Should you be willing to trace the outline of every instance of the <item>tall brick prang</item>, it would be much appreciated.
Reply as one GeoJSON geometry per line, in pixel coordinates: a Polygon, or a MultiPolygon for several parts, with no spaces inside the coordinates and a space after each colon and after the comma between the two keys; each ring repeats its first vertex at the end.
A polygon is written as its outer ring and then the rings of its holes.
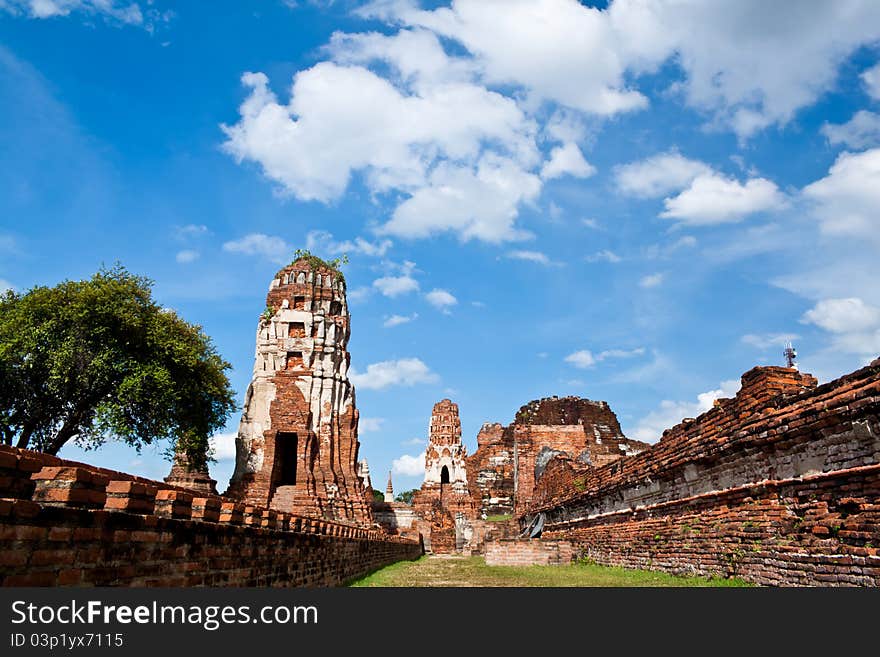
{"type": "Polygon", "coordinates": [[[466,465],[467,451],[461,440],[461,425],[458,405],[448,399],[444,399],[434,405],[429,427],[429,438],[425,459],[425,478],[421,488],[413,497],[414,511],[425,521],[426,545],[430,545],[434,552],[448,552],[459,550],[473,539],[473,522],[477,514],[469,492],[466,465]]]}
{"type": "Polygon", "coordinates": [[[348,378],[350,359],[347,347],[351,327],[342,273],[313,256],[303,256],[278,272],[269,287],[266,310],[259,321],[255,364],[238,433],[236,467],[226,495],[281,511],[369,526],[371,517],[363,483],[357,474],[358,444],[358,418],[354,389],[348,378]]]}

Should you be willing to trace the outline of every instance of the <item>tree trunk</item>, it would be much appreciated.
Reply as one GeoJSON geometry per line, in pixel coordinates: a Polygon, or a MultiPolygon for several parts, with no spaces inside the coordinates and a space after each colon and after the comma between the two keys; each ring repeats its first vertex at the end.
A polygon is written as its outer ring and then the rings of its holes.
{"type": "Polygon", "coordinates": [[[22,431],[17,442],[16,447],[24,449],[28,446],[34,428],[33,423],[26,422],[22,428],[22,431]]]}
{"type": "Polygon", "coordinates": [[[46,447],[45,453],[56,455],[57,453],[65,443],[76,435],[79,428],[79,420],[74,418],[68,418],[46,447]]]}

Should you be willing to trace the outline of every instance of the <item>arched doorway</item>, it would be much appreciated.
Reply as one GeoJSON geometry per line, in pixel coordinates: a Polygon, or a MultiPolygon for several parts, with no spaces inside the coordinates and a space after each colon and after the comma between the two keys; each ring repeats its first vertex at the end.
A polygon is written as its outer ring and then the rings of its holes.
{"type": "Polygon", "coordinates": [[[450,483],[450,476],[449,472],[448,467],[444,465],[441,471],[441,485],[450,483]]]}

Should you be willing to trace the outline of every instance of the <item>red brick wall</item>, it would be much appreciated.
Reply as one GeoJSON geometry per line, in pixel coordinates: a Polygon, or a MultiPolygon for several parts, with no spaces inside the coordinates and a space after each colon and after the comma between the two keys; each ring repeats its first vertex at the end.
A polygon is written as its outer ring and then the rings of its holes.
{"type": "Polygon", "coordinates": [[[186,489],[0,445],[0,584],[7,586],[44,585],[181,586],[336,586],[398,560],[418,558],[423,552],[419,542],[339,523],[295,516],[214,496],[199,497],[186,489]]]}
{"type": "Polygon", "coordinates": [[[546,513],[545,537],[572,539],[577,550],[602,563],[686,573],[736,575],[761,584],[847,584],[880,585],[880,360],[872,365],[817,388],[814,378],[786,368],[755,368],[743,376],[743,388],[734,399],[719,400],[711,411],[666,431],[660,442],[648,451],[602,467],[581,469],[564,462],[551,463],[539,484],[529,515],[546,513]]]}
{"type": "Polygon", "coordinates": [[[485,548],[485,558],[487,565],[516,566],[541,565],[558,565],[570,563],[573,557],[572,543],[564,540],[514,539],[487,542],[485,548]]]}

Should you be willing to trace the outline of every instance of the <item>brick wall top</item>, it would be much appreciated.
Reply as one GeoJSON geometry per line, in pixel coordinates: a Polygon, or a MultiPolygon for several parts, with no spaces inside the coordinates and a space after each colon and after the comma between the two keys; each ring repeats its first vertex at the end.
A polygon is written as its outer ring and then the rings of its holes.
{"type": "Polygon", "coordinates": [[[604,401],[595,401],[578,397],[570,396],[561,398],[553,397],[534,400],[522,406],[516,414],[514,423],[521,425],[559,425],[600,424],[607,425],[616,435],[623,435],[616,415],[604,401]]]}
{"type": "Polygon", "coordinates": [[[0,498],[15,505],[36,508],[40,505],[61,506],[102,512],[113,511],[243,525],[255,528],[393,542],[415,542],[374,529],[366,529],[338,522],[284,513],[220,496],[202,494],[177,486],[125,473],[89,465],[30,450],[0,444],[0,498]]]}
{"type": "Polygon", "coordinates": [[[636,485],[693,462],[716,459],[733,449],[790,440],[806,439],[813,432],[825,426],[832,427],[843,419],[875,414],[880,410],[880,358],[868,366],[819,387],[815,378],[791,368],[757,367],[743,374],[741,389],[734,398],[716,400],[713,408],[694,419],[688,419],[664,432],[660,441],[644,452],[601,467],[576,470],[569,460],[546,472],[556,474],[546,481],[530,511],[534,512],[579,499],[605,496],[625,487],[636,485]]]}

